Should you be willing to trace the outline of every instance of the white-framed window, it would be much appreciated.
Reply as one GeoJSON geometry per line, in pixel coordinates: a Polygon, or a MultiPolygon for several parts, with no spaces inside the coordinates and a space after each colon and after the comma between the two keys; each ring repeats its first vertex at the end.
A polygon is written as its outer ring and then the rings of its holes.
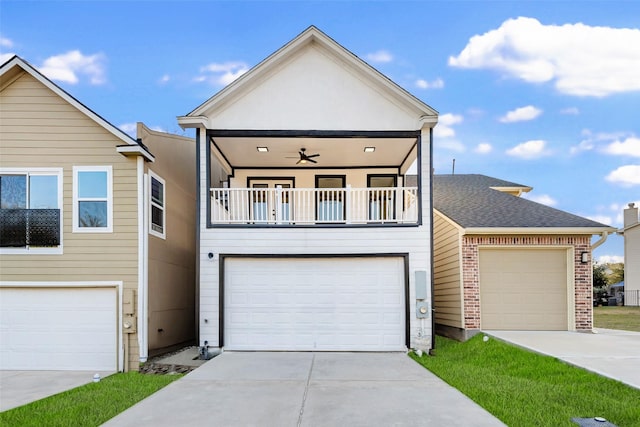
{"type": "Polygon", "coordinates": [[[149,169],[149,225],[149,234],[165,239],[166,237],[166,221],[165,209],[166,197],[165,182],[166,181],[149,169]]]}
{"type": "Polygon", "coordinates": [[[73,166],[73,232],[109,233],[113,231],[113,209],[112,166],[73,166]]]}
{"type": "Polygon", "coordinates": [[[63,237],[63,168],[0,168],[0,254],[61,254],[63,237]]]}

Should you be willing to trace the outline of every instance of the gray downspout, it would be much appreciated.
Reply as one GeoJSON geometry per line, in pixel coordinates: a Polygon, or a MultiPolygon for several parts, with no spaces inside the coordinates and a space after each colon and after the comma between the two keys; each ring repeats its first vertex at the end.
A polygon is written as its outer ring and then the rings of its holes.
{"type": "Polygon", "coordinates": [[[430,254],[431,262],[430,260],[431,280],[431,329],[432,333],[431,340],[431,348],[428,353],[431,355],[435,355],[436,344],[435,341],[435,313],[434,300],[435,296],[434,279],[434,252],[433,229],[434,220],[433,211],[433,126],[430,129],[430,150],[429,173],[429,185],[430,189],[429,193],[430,203],[429,201],[430,217],[430,254]]]}

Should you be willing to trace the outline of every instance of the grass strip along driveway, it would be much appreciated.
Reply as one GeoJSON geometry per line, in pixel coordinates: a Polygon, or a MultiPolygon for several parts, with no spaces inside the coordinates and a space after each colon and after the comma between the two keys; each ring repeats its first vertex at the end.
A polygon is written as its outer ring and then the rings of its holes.
{"type": "Polygon", "coordinates": [[[92,383],[19,407],[0,413],[0,426],[6,427],[13,426],[99,426],[141,400],[183,376],[181,375],[147,375],[136,372],[120,373],[109,376],[96,383],[92,383]]]}
{"type": "Polygon", "coordinates": [[[594,307],[594,325],[596,328],[615,329],[640,332],[640,307],[624,306],[605,306],[601,307],[594,307]]]}
{"type": "Polygon", "coordinates": [[[570,418],[603,417],[620,427],[640,426],[640,391],[621,383],[569,365],[554,358],[537,354],[515,347],[494,339],[485,342],[481,334],[464,343],[437,337],[435,357],[410,355],[419,363],[472,399],[509,426],[576,426],[570,418]]]}

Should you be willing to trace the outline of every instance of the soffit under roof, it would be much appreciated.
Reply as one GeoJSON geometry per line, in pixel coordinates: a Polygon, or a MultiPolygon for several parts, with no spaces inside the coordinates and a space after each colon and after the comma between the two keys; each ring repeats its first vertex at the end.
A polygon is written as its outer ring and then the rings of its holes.
{"type": "Polygon", "coordinates": [[[213,143],[233,167],[253,168],[266,167],[377,167],[385,166],[400,167],[415,147],[417,138],[322,138],[312,137],[277,138],[265,137],[258,138],[252,137],[213,137],[213,143]],[[321,154],[315,158],[317,164],[295,165],[299,157],[298,153],[301,148],[305,148],[308,155],[321,154]],[[371,153],[364,152],[364,147],[375,147],[375,151],[371,153]],[[268,152],[258,152],[257,147],[268,147],[268,152]]]}

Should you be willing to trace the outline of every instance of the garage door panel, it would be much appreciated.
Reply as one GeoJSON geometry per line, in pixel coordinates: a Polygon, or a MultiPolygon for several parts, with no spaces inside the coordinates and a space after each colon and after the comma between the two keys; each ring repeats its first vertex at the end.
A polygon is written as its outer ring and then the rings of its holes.
{"type": "Polygon", "coordinates": [[[402,258],[343,258],[299,259],[284,258],[280,259],[227,259],[225,266],[225,300],[224,311],[225,321],[224,342],[226,349],[245,350],[328,350],[399,351],[404,349],[404,264],[402,258]],[[239,298],[236,294],[249,295],[271,295],[255,299],[251,297],[239,298]],[[254,281],[248,280],[247,271],[254,272],[254,281]]]}
{"type": "Polygon", "coordinates": [[[568,326],[567,275],[567,258],[565,249],[480,249],[480,260],[481,325],[483,329],[509,330],[566,330],[568,326]]]}
{"type": "Polygon", "coordinates": [[[2,314],[2,323],[0,327],[0,369],[41,370],[115,370],[117,366],[117,293],[115,288],[0,288],[0,310],[2,314]]]}

